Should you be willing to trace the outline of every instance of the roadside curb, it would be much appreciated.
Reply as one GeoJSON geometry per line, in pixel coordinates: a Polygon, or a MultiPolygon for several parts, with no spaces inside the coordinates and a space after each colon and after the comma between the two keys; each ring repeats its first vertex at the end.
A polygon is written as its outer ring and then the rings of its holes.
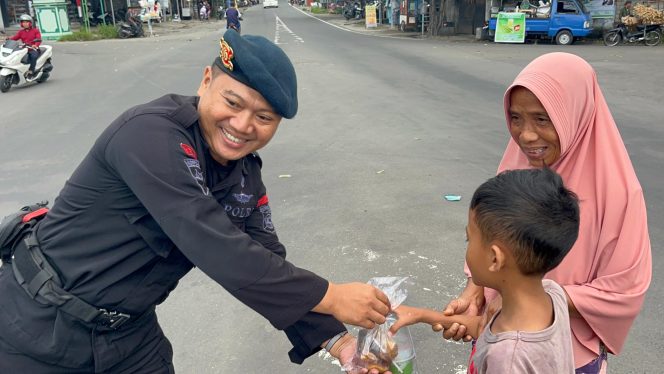
{"type": "Polygon", "coordinates": [[[388,38],[414,40],[437,40],[451,42],[459,42],[468,43],[487,42],[483,40],[477,40],[474,35],[449,35],[429,36],[426,32],[423,34],[417,31],[408,31],[402,32],[395,26],[391,29],[389,25],[382,24],[374,28],[367,28],[363,20],[347,20],[342,16],[338,14],[315,14],[310,12],[307,7],[303,7],[290,5],[295,9],[306,15],[310,16],[335,27],[356,33],[388,38]]]}
{"type": "Polygon", "coordinates": [[[310,17],[314,18],[331,26],[350,32],[361,34],[387,38],[412,39],[421,34],[413,32],[402,32],[395,28],[390,29],[388,25],[380,25],[375,28],[366,28],[363,20],[346,20],[343,16],[336,14],[315,14],[310,12],[307,7],[303,7],[291,5],[292,8],[310,17]]]}

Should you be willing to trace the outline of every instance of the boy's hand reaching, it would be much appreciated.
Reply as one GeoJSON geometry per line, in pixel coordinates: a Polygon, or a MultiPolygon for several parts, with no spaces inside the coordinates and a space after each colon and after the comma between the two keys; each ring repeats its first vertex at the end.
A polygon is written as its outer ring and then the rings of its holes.
{"type": "Polygon", "coordinates": [[[398,318],[394,324],[390,327],[390,333],[395,334],[400,328],[422,322],[426,322],[423,319],[423,313],[426,312],[425,310],[420,308],[412,307],[405,305],[401,305],[394,310],[398,318]]]}
{"type": "Polygon", "coordinates": [[[479,328],[482,317],[478,316],[460,315],[448,315],[444,313],[429,309],[413,307],[402,305],[394,310],[398,317],[397,321],[390,327],[390,331],[393,335],[402,327],[421,322],[430,324],[436,331],[436,325],[449,330],[454,325],[464,326],[464,333],[466,333],[472,338],[477,338],[480,332],[479,328]]]}

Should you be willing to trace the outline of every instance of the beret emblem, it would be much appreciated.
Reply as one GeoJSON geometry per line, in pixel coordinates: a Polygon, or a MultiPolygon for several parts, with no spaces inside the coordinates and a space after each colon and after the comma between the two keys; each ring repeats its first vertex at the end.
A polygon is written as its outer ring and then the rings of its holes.
{"type": "Polygon", "coordinates": [[[228,70],[233,71],[233,64],[231,60],[233,59],[234,55],[233,49],[230,46],[224,39],[223,36],[220,41],[220,48],[221,46],[220,54],[220,58],[223,64],[228,70]]]}

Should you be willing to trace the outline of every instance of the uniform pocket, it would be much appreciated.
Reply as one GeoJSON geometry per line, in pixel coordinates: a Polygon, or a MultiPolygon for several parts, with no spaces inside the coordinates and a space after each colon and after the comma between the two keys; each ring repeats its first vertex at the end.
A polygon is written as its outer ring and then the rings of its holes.
{"type": "Polygon", "coordinates": [[[136,210],[123,213],[131,225],[136,229],[138,233],[150,248],[158,255],[165,258],[169,255],[175,244],[169,239],[155,220],[146,210],[136,210]]]}
{"type": "Polygon", "coordinates": [[[51,365],[67,367],[83,367],[86,363],[90,356],[85,354],[90,353],[89,347],[79,345],[82,336],[83,341],[87,341],[88,335],[71,317],[59,311],[53,306],[40,304],[29,298],[25,292],[14,279],[14,275],[12,269],[5,269],[0,277],[0,294],[4,300],[0,305],[0,336],[4,342],[22,354],[51,365]],[[73,354],[74,350],[78,354],[73,354]]]}

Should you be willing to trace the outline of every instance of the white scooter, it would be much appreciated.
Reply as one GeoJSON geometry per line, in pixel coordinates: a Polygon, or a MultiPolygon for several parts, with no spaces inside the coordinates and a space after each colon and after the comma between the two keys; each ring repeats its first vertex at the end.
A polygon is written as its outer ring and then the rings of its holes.
{"type": "Polygon", "coordinates": [[[18,41],[10,40],[6,40],[4,44],[0,47],[0,92],[8,92],[12,85],[16,85],[23,81],[27,83],[34,82],[43,83],[48,79],[53,68],[51,63],[52,51],[52,46],[44,45],[39,46],[40,54],[35,66],[35,72],[29,79],[24,76],[29,69],[28,56],[29,48],[20,44],[18,41]]]}

